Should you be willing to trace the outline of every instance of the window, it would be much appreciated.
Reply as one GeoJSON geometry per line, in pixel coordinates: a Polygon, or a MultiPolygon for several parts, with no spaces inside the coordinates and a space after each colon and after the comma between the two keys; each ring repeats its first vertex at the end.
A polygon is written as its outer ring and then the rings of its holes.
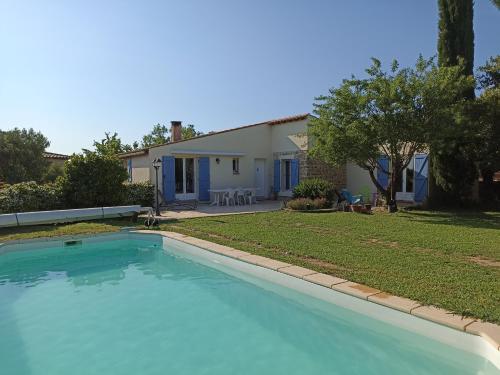
{"type": "Polygon", "coordinates": [[[415,173],[414,166],[414,157],[412,159],[406,168],[397,175],[395,181],[395,186],[396,192],[410,193],[414,193],[414,177],[415,173]]]}
{"type": "Polygon", "coordinates": [[[282,190],[285,191],[289,191],[291,188],[291,160],[282,160],[282,169],[281,167],[282,173],[282,190]]]}
{"type": "Polygon", "coordinates": [[[232,166],[233,174],[239,174],[239,158],[234,158],[232,161],[232,166]]]}

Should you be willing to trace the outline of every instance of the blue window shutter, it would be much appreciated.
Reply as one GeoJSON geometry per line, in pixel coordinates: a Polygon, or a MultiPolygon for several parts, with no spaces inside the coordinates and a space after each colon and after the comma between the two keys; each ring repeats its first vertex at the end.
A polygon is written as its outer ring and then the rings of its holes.
{"type": "Polygon", "coordinates": [[[281,188],[280,186],[281,182],[280,163],[282,162],[279,160],[274,160],[274,192],[280,192],[281,188]]]}
{"type": "Polygon", "coordinates": [[[128,159],[127,163],[128,175],[128,181],[131,182],[132,182],[132,159],[128,159]]]}
{"type": "Polygon", "coordinates": [[[210,201],[210,195],[209,191],[210,187],[210,161],[209,157],[203,157],[198,159],[199,167],[199,179],[198,177],[199,185],[199,192],[198,196],[200,201],[210,201]]]}
{"type": "Polygon", "coordinates": [[[170,202],[175,200],[175,158],[172,156],[162,156],[162,172],[163,192],[163,196],[165,201],[170,202]]]}
{"type": "Polygon", "coordinates": [[[377,180],[380,185],[385,189],[387,189],[389,182],[388,174],[384,172],[389,170],[389,159],[387,156],[383,156],[378,159],[379,168],[378,166],[377,171],[377,180]],[[385,171],[381,170],[384,169],[385,171]]]}
{"type": "Polygon", "coordinates": [[[428,192],[428,154],[416,154],[414,158],[415,158],[415,181],[414,198],[415,202],[423,202],[427,198],[428,192]]]}
{"type": "Polygon", "coordinates": [[[299,182],[299,161],[298,159],[294,159],[292,160],[291,161],[291,186],[292,190],[295,186],[297,186],[299,182]]]}

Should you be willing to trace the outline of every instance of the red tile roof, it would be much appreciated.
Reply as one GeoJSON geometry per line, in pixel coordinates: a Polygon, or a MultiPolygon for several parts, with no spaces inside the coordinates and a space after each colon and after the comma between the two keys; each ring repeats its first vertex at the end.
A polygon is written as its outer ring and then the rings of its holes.
{"type": "Polygon", "coordinates": [[[70,158],[68,155],[61,154],[49,152],[44,152],[43,155],[44,158],[56,159],[67,160],[70,158]]]}

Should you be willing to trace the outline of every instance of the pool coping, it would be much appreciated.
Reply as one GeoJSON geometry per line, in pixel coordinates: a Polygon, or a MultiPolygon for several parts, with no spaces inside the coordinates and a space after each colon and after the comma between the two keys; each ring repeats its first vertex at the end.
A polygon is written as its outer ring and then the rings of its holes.
{"type": "Polygon", "coordinates": [[[500,326],[496,324],[461,316],[444,309],[429,305],[425,305],[407,298],[396,296],[371,287],[295,265],[254,254],[216,243],[175,232],[155,230],[132,230],[128,233],[155,234],[193,245],[204,250],[275,271],[294,277],[358,298],[396,310],[460,331],[482,337],[499,352],[500,350],[500,326]]]}
{"type": "Polygon", "coordinates": [[[0,243],[0,255],[2,252],[2,248],[11,245],[33,244],[37,242],[45,242],[47,246],[51,242],[81,239],[91,237],[104,237],[123,234],[152,234],[173,239],[199,248],[207,251],[268,269],[361,299],[370,302],[457,330],[481,337],[491,345],[495,350],[500,351],[500,325],[458,315],[447,310],[430,305],[425,305],[410,299],[389,294],[378,289],[337,277],[319,272],[295,265],[240,250],[227,246],[175,232],[156,230],[140,230],[130,227],[113,232],[92,233],[38,238],[7,241],[0,243]]]}

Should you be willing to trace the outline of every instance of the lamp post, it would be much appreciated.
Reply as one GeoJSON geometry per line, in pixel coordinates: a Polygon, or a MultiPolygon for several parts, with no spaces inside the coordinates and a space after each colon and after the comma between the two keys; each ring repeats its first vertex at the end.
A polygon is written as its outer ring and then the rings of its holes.
{"type": "Polygon", "coordinates": [[[161,159],[159,158],[153,160],[152,164],[155,169],[156,179],[156,216],[160,216],[159,201],[159,197],[158,178],[158,170],[160,167],[162,163],[161,159]]]}

